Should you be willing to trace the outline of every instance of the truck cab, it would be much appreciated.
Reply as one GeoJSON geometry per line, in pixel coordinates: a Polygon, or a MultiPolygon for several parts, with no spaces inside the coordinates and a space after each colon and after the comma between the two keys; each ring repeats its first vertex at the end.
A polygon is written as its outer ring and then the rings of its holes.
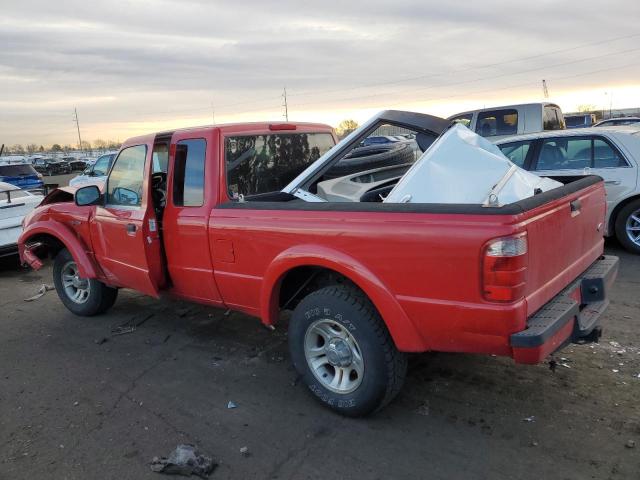
{"type": "Polygon", "coordinates": [[[482,137],[489,138],[493,141],[511,136],[540,132],[550,130],[560,130],[566,128],[565,122],[562,111],[558,105],[551,103],[543,102],[539,103],[522,104],[487,108],[459,113],[449,117],[450,121],[464,125],[482,137]]]}

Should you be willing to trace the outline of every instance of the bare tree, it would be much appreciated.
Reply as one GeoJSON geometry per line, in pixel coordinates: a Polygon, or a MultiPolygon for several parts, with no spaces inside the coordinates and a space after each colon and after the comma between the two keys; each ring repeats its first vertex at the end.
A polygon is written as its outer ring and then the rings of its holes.
{"type": "Polygon", "coordinates": [[[36,152],[38,148],[38,147],[36,144],[32,143],[26,145],[26,149],[29,154],[32,154],[36,152]]]}
{"type": "Polygon", "coordinates": [[[358,123],[352,119],[348,119],[340,122],[336,130],[337,133],[340,139],[345,137],[358,128],[358,123]]]}
{"type": "Polygon", "coordinates": [[[582,104],[577,107],[578,111],[578,112],[585,113],[591,113],[596,111],[597,109],[596,105],[592,104],[582,104]]]}
{"type": "Polygon", "coordinates": [[[24,154],[25,152],[25,151],[24,147],[20,144],[14,144],[10,149],[11,153],[18,154],[24,154]]]}

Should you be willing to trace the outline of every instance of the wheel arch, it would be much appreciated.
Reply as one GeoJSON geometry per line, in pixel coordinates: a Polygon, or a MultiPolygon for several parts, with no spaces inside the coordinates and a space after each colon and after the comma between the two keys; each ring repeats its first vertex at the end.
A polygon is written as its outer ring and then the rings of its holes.
{"type": "Polygon", "coordinates": [[[23,231],[18,240],[20,259],[22,263],[28,263],[36,268],[30,258],[44,258],[48,254],[52,257],[56,255],[62,248],[66,248],[71,254],[78,266],[80,274],[86,278],[98,278],[98,269],[94,262],[87,253],[87,248],[83,241],[77,237],[73,231],[59,222],[49,221],[36,222],[27,226],[23,231]],[[31,251],[30,246],[38,243],[45,246],[44,250],[36,251],[31,251]]]}
{"type": "Polygon", "coordinates": [[[272,325],[277,322],[279,311],[284,299],[281,298],[283,285],[289,277],[305,269],[310,272],[319,272],[330,275],[334,274],[340,276],[363,292],[369,299],[380,314],[389,331],[398,349],[402,351],[425,351],[429,349],[427,343],[402,308],[390,290],[367,268],[355,259],[341,252],[318,245],[295,246],[283,252],[274,259],[264,277],[260,297],[260,314],[263,324],[272,325]]]}
{"type": "Polygon", "coordinates": [[[636,200],[640,200],[640,194],[634,194],[620,201],[614,208],[609,216],[609,221],[607,227],[607,231],[610,236],[615,236],[615,225],[619,214],[622,209],[627,205],[632,202],[636,200]]]}

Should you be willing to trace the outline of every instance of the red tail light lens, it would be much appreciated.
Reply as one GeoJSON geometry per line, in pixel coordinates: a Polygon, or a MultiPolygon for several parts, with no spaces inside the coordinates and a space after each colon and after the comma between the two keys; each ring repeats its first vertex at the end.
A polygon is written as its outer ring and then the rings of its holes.
{"type": "Polygon", "coordinates": [[[526,283],[528,243],[526,233],[492,240],[485,247],[483,259],[483,295],[486,300],[501,302],[512,302],[523,297],[526,283]]]}

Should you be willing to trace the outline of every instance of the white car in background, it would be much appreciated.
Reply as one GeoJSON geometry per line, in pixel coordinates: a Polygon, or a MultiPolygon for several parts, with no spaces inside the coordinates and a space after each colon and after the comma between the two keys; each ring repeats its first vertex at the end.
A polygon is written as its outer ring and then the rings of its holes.
{"type": "Polygon", "coordinates": [[[577,129],[557,131],[550,131],[504,139],[494,142],[513,163],[542,176],[555,178],[580,176],[592,174],[600,176],[604,179],[607,196],[607,210],[604,232],[605,236],[615,236],[626,249],[640,255],[640,188],[638,174],[640,163],[640,128],[631,126],[577,129]]]}
{"type": "Polygon", "coordinates": [[[70,186],[76,186],[96,185],[100,186],[104,184],[107,174],[115,156],[115,154],[106,154],[99,157],[93,164],[89,166],[79,175],[71,179],[69,183],[70,186]]]}
{"type": "Polygon", "coordinates": [[[640,124],[640,117],[618,117],[599,121],[593,126],[598,127],[620,126],[623,125],[631,125],[640,124]]]}
{"type": "Polygon", "coordinates": [[[25,216],[31,212],[34,208],[40,204],[44,197],[40,195],[35,195],[8,183],[0,182],[0,257],[17,254],[17,240],[22,231],[22,222],[25,216]]]}

